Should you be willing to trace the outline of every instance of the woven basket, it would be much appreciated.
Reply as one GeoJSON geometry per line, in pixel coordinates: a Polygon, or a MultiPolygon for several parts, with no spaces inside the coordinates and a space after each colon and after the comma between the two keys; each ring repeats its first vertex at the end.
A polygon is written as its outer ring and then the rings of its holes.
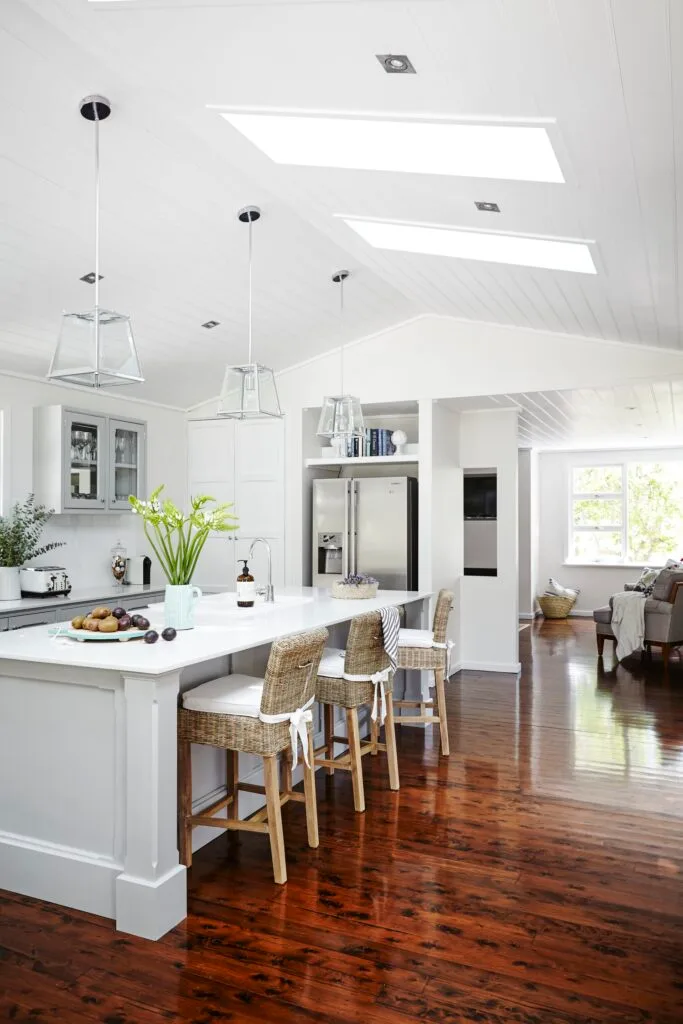
{"type": "Polygon", "coordinates": [[[350,600],[369,599],[376,597],[378,590],[378,583],[346,584],[339,582],[335,582],[329,593],[333,598],[350,600]]]}
{"type": "Polygon", "coordinates": [[[565,619],[576,603],[576,597],[572,598],[549,595],[543,595],[536,598],[545,618],[554,619],[565,619]]]}

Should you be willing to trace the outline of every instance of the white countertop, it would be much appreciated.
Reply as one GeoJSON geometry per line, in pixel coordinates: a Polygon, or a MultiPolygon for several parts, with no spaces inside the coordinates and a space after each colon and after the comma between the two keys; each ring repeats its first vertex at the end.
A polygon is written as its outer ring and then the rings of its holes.
{"type": "MultiPolygon", "coordinates": [[[[172,643],[161,639],[155,644],[149,645],[140,640],[124,642],[81,642],[63,637],[56,638],[48,632],[56,628],[43,625],[0,634],[0,673],[7,674],[6,659],[33,663],[109,670],[123,673],[156,675],[179,670],[188,666],[271,643],[276,639],[318,627],[324,627],[347,621],[354,616],[390,605],[396,606],[423,600],[431,596],[431,592],[379,591],[376,599],[353,601],[333,599],[323,588],[287,588],[277,592],[275,605],[258,604],[254,609],[237,609],[235,593],[206,596],[198,602],[195,629],[180,632],[172,643]]],[[[163,605],[151,605],[147,614],[152,628],[163,629],[163,605]]]]}
{"type": "Polygon", "coordinates": [[[22,612],[64,606],[66,618],[69,614],[69,605],[78,605],[83,603],[104,601],[120,603],[124,608],[130,599],[150,594],[157,595],[164,592],[165,584],[153,585],[132,585],[116,586],[114,582],[72,589],[68,597],[61,595],[52,595],[28,597],[12,601],[0,601],[0,617],[10,614],[17,614],[22,612]]]}

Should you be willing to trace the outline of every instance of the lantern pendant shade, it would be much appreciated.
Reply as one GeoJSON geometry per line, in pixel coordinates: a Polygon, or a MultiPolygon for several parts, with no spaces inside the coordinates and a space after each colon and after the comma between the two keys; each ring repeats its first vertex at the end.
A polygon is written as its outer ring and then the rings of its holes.
{"type": "Polygon", "coordinates": [[[48,374],[48,378],[95,388],[123,385],[144,381],[134,341],[130,319],[127,315],[97,308],[79,313],[64,312],[56,348],[48,374]]]}
{"type": "Polygon", "coordinates": [[[273,370],[257,363],[251,363],[240,366],[228,366],[226,370],[217,414],[219,418],[231,418],[241,420],[267,418],[278,418],[282,416],[273,370]]]}
{"type": "Polygon", "coordinates": [[[350,438],[364,436],[364,423],[361,405],[358,397],[349,395],[340,396],[326,396],[323,401],[317,432],[319,436],[332,439],[338,437],[350,438]]]}

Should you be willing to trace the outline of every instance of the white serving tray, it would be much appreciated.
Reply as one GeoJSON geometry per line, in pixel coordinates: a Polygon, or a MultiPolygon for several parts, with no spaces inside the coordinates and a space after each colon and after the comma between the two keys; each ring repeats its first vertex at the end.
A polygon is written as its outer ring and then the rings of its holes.
{"type": "Polygon", "coordinates": [[[54,636],[62,636],[70,638],[80,642],[101,641],[111,641],[126,642],[130,640],[138,640],[143,638],[147,630],[131,629],[114,633],[102,633],[68,627],[69,628],[55,629],[51,631],[54,636]]]}

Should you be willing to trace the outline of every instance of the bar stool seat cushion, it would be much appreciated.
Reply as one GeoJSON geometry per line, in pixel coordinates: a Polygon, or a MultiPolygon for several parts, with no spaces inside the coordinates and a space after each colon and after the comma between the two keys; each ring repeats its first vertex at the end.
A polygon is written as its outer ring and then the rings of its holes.
{"type": "Polygon", "coordinates": [[[422,630],[401,628],[399,631],[399,638],[398,643],[399,647],[409,647],[432,648],[434,640],[433,632],[429,630],[422,630]]]}
{"type": "Polygon", "coordinates": [[[211,680],[185,692],[182,699],[185,710],[253,718],[258,718],[264,686],[264,679],[241,674],[232,674],[211,680]]]}
{"type": "Polygon", "coordinates": [[[318,671],[318,675],[328,678],[339,679],[343,679],[346,652],[342,649],[330,648],[325,648],[318,671]]]}

